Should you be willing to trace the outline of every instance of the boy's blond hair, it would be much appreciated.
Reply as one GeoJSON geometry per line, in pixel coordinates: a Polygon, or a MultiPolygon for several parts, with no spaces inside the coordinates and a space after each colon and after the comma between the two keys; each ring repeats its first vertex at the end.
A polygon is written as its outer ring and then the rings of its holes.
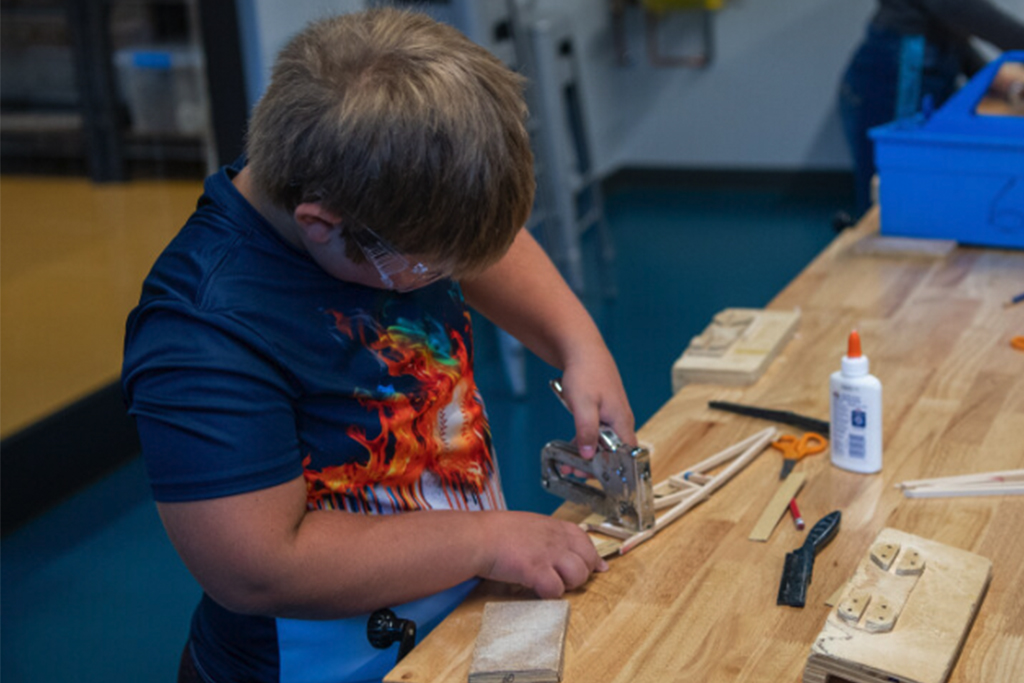
{"type": "MultiPolygon", "coordinates": [[[[393,9],[378,9],[315,21],[289,42],[277,59],[269,87],[255,108],[247,138],[248,163],[256,185],[271,201],[291,211],[302,202],[315,201],[342,217],[346,230],[367,226],[405,253],[441,259],[459,275],[474,273],[501,258],[528,217],[534,194],[533,161],[525,126],[526,108],[522,95],[523,79],[455,29],[421,14],[393,9]]],[[[349,249],[349,255],[361,263],[363,258],[349,249]]]]}

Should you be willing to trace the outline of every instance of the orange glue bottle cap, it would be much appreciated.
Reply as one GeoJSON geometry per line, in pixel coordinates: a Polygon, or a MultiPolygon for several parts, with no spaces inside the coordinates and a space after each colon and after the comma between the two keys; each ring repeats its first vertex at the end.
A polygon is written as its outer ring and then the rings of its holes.
{"type": "Polygon", "coordinates": [[[848,351],[847,356],[850,358],[858,358],[862,356],[861,346],[861,342],[859,334],[855,329],[850,334],[848,340],[848,351]]]}
{"type": "Polygon", "coordinates": [[[842,374],[853,377],[867,375],[869,371],[869,362],[867,357],[862,354],[860,337],[858,331],[854,330],[850,333],[848,340],[848,350],[846,355],[842,360],[842,374]]]}

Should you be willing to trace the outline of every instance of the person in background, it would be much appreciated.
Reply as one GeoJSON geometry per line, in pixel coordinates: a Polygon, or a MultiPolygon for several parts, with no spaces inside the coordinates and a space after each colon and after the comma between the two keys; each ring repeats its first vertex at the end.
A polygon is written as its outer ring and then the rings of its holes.
{"type": "Polygon", "coordinates": [[[541,598],[555,598],[608,568],[579,526],[550,516],[506,510],[486,410],[474,380],[472,331],[468,306],[472,306],[562,372],[563,397],[573,413],[581,455],[593,457],[600,422],[610,425],[628,444],[636,444],[633,417],[615,362],[591,318],[524,225],[533,203],[534,179],[521,78],[456,30],[417,13],[380,8],[316,21],[289,42],[278,57],[268,89],[253,111],[244,158],[209,177],[194,214],[154,264],[127,324],[122,387],[138,429],[154,498],[170,540],[205,592],[193,616],[178,681],[284,683],[378,681],[395,665],[396,649],[375,649],[366,636],[371,615],[384,607],[416,624],[421,638],[465,597],[480,577],[524,587],[541,598]]]}
{"type": "MultiPolygon", "coordinates": [[[[970,77],[985,65],[986,59],[971,45],[971,38],[978,38],[1002,50],[1024,49],[1024,17],[1016,16],[987,0],[878,0],[878,6],[867,28],[866,35],[854,54],[842,78],[840,90],[840,111],[848,144],[853,158],[856,188],[856,215],[860,216],[871,206],[871,180],[875,172],[873,143],[868,134],[869,129],[918,112],[927,99],[937,108],[955,92],[961,76],[970,77]]],[[[1002,70],[992,86],[993,94],[1015,101],[1024,97],[1024,68],[1002,70]]]]}

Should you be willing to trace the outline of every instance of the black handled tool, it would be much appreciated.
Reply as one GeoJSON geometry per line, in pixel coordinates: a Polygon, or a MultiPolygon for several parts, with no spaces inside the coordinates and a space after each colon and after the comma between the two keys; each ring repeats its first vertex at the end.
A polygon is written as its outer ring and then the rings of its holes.
{"type": "Polygon", "coordinates": [[[390,609],[382,608],[372,613],[369,619],[367,627],[367,636],[372,646],[378,649],[387,649],[397,641],[399,645],[396,663],[401,661],[415,646],[416,636],[416,624],[412,620],[400,619],[390,609]]]}
{"type": "Polygon", "coordinates": [[[795,551],[787,553],[776,604],[803,608],[806,600],[807,587],[810,583],[816,554],[832,540],[838,530],[841,518],[841,511],[834,511],[825,516],[813,526],[804,544],[795,551]]]}
{"type": "Polygon", "coordinates": [[[710,401],[707,405],[711,408],[783,423],[809,431],[818,433],[826,437],[830,436],[830,425],[828,421],[802,415],[789,411],[776,410],[722,401],[710,401]]]}

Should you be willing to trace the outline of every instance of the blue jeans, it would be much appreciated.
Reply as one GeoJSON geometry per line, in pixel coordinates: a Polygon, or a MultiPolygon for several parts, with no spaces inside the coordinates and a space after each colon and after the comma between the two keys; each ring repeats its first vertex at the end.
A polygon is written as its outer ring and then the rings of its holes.
{"type": "MultiPolygon", "coordinates": [[[[853,158],[856,188],[856,213],[858,217],[871,205],[870,186],[875,170],[873,143],[867,134],[869,129],[895,120],[899,96],[901,57],[905,40],[910,37],[869,26],[865,38],[854,55],[844,74],[840,87],[839,104],[845,135],[853,158]]],[[[918,71],[920,98],[930,97],[936,108],[953,94],[961,70],[958,58],[954,52],[926,42],[922,62],[918,71]]]]}

